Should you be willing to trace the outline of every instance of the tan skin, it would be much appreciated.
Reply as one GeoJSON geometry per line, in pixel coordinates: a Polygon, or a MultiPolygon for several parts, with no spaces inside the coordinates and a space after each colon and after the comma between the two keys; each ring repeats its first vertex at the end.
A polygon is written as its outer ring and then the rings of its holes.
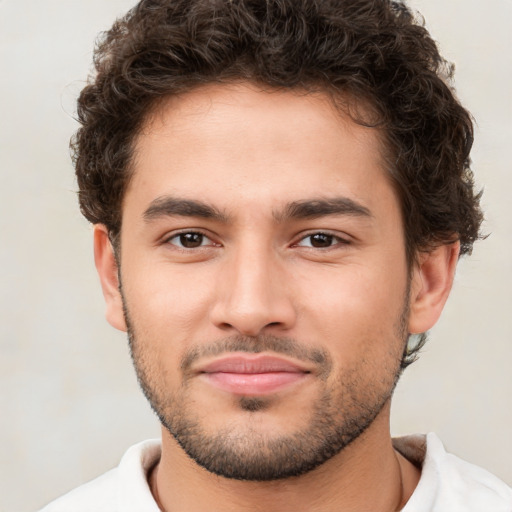
{"type": "MultiPolygon", "coordinates": [[[[397,334],[397,320],[404,309],[408,272],[399,202],[382,163],[380,142],[377,131],[359,126],[335,109],[325,95],[261,90],[250,84],[205,86],[163,103],[138,136],[133,178],[124,198],[121,238],[121,276],[125,299],[153,384],[165,392],[176,393],[181,384],[180,361],[186,350],[233,335],[257,336],[264,334],[296,339],[309,348],[322,347],[333,360],[333,373],[324,382],[312,371],[307,377],[270,395],[270,407],[253,413],[241,409],[231,395],[195,378],[190,381],[184,407],[209,435],[229,425],[242,435],[255,430],[264,438],[289,435],[306,426],[309,411],[326,389],[336,395],[340,378],[355,374],[360,396],[375,390],[386,396],[405,341],[397,334]],[[308,219],[287,215],[289,205],[309,200],[343,198],[363,209],[364,213],[336,211],[308,219]],[[202,201],[223,214],[210,219],[193,213],[143,215],[161,197],[202,201]],[[201,233],[200,245],[191,248],[182,246],[182,233],[201,233]],[[316,247],[314,235],[322,235],[326,246],[316,247]]],[[[151,489],[162,511],[190,511],[393,511],[402,509],[419,481],[419,470],[392,449],[389,425],[390,402],[389,398],[369,427],[346,448],[315,469],[300,476],[268,482],[247,482],[216,476],[191,460],[164,427],[162,431],[162,458],[150,477],[151,489]]],[[[451,288],[459,247],[456,242],[419,255],[411,276],[407,332],[418,333],[430,329],[438,319],[451,288]]],[[[95,258],[107,305],[107,319],[114,327],[126,331],[115,258],[104,225],[95,226],[95,258]]]]}

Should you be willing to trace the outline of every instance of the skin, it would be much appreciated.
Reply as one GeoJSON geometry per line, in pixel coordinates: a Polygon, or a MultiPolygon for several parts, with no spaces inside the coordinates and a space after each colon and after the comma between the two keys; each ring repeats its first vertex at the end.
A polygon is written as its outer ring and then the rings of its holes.
{"type": "MultiPolygon", "coordinates": [[[[284,91],[263,91],[250,84],[205,86],[163,103],[146,123],[137,140],[133,177],[124,197],[120,255],[122,290],[132,329],[136,364],[157,396],[174,398],[181,414],[192,416],[207,436],[226,428],[250,439],[252,433],[265,440],[289,436],[307,427],[316,402],[326,393],[339,401],[348,386],[359,401],[384,398],[377,415],[361,435],[319,467],[302,475],[269,482],[238,481],[210,473],[189,458],[166,428],[162,429],[162,458],[149,477],[152,490],[161,510],[261,510],[270,511],[399,510],[413,493],[420,471],[393,450],[389,429],[390,399],[404,345],[399,319],[404,320],[407,333],[425,332],[436,323],[450,291],[458,255],[457,242],[420,255],[410,274],[406,260],[400,205],[381,158],[381,144],[378,131],[359,126],[334,108],[326,96],[284,91]],[[306,378],[265,397],[265,407],[251,412],[241,406],[240,396],[216,388],[195,375],[187,379],[180,366],[183,356],[237,336],[259,341],[264,336],[294,340],[308,350],[321,350],[328,355],[332,369],[323,379],[312,362],[306,378]],[[304,218],[289,215],[289,205],[299,202],[343,198],[367,213],[339,212],[304,218]],[[219,211],[217,216],[161,214],[162,197],[200,201],[219,211]],[[201,232],[205,237],[198,248],[181,248],[179,233],[201,232]],[[328,247],[313,247],[311,234],[328,233],[328,247]]],[[[104,226],[95,226],[95,258],[107,305],[107,319],[116,329],[127,330],[116,260],[104,226]]],[[[332,413],[337,421],[357,410],[356,404],[344,405],[332,413]]],[[[203,354],[195,363],[200,366],[213,358],[203,354]]],[[[172,401],[163,405],[172,411],[172,401]]]]}

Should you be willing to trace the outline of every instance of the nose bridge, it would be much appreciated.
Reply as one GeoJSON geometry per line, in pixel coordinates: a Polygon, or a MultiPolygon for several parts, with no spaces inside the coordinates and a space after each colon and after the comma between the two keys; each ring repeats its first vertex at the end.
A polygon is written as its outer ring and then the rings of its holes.
{"type": "Polygon", "coordinates": [[[274,248],[268,243],[262,243],[252,237],[248,238],[237,247],[232,249],[226,259],[220,276],[219,291],[214,308],[214,323],[225,328],[230,327],[245,335],[253,336],[259,334],[261,330],[270,325],[283,328],[289,328],[293,323],[294,316],[293,307],[284,282],[279,257],[274,248]]]}
{"type": "Polygon", "coordinates": [[[272,291],[270,287],[269,279],[275,264],[273,256],[267,247],[257,247],[258,244],[247,244],[248,247],[239,251],[234,256],[232,272],[233,281],[232,286],[231,293],[234,304],[231,306],[249,310],[268,309],[272,300],[272,291]]]}

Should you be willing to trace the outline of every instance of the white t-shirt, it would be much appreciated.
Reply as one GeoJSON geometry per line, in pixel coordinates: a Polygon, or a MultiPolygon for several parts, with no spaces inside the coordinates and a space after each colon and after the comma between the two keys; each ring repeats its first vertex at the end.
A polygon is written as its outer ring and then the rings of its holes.
{"type": "MultiPolygon", "coordinates": [[[[421,466],[422,470],[420,482],[402,512],[512,512],[512,489],[487,471],[446,452],[441,442],[435,434],[431,433],[426,436],[420,435],[402,437],[393,440],[395,448],[413,463],[421,466]]],[[[159,512],[159,508],[153,498],[147,480],[147,474],[160,457],[161,445],[159,440],[148,440],[133,446],[125,453],[118,467],[94,480],[79,487],[46,506],[40,512],[159,512]]]]}

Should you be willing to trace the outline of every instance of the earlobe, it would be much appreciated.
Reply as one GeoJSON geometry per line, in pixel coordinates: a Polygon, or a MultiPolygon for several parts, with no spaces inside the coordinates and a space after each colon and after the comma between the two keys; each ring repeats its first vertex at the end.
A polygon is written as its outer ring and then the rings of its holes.
{"type": "Polygon", "coordinates": [[[96,268],[99,276],[106,305],[106,319],[112,326],[122,331],[127,331],[124,315],[122,299],[119,287],[118,268],[112,244],[109,238],[106,226],[99,224],[94,226],[94,255],[96,268]]]}
{"type": "Polygon", "coordinates": [[[409,333],[423,333],[432,328],[439,318],[449,295],[453,282],[461,244],[457,241],[447,245],[442,245],[429,252],[420,254],[412,276],[410,302],[409,333]]]}

